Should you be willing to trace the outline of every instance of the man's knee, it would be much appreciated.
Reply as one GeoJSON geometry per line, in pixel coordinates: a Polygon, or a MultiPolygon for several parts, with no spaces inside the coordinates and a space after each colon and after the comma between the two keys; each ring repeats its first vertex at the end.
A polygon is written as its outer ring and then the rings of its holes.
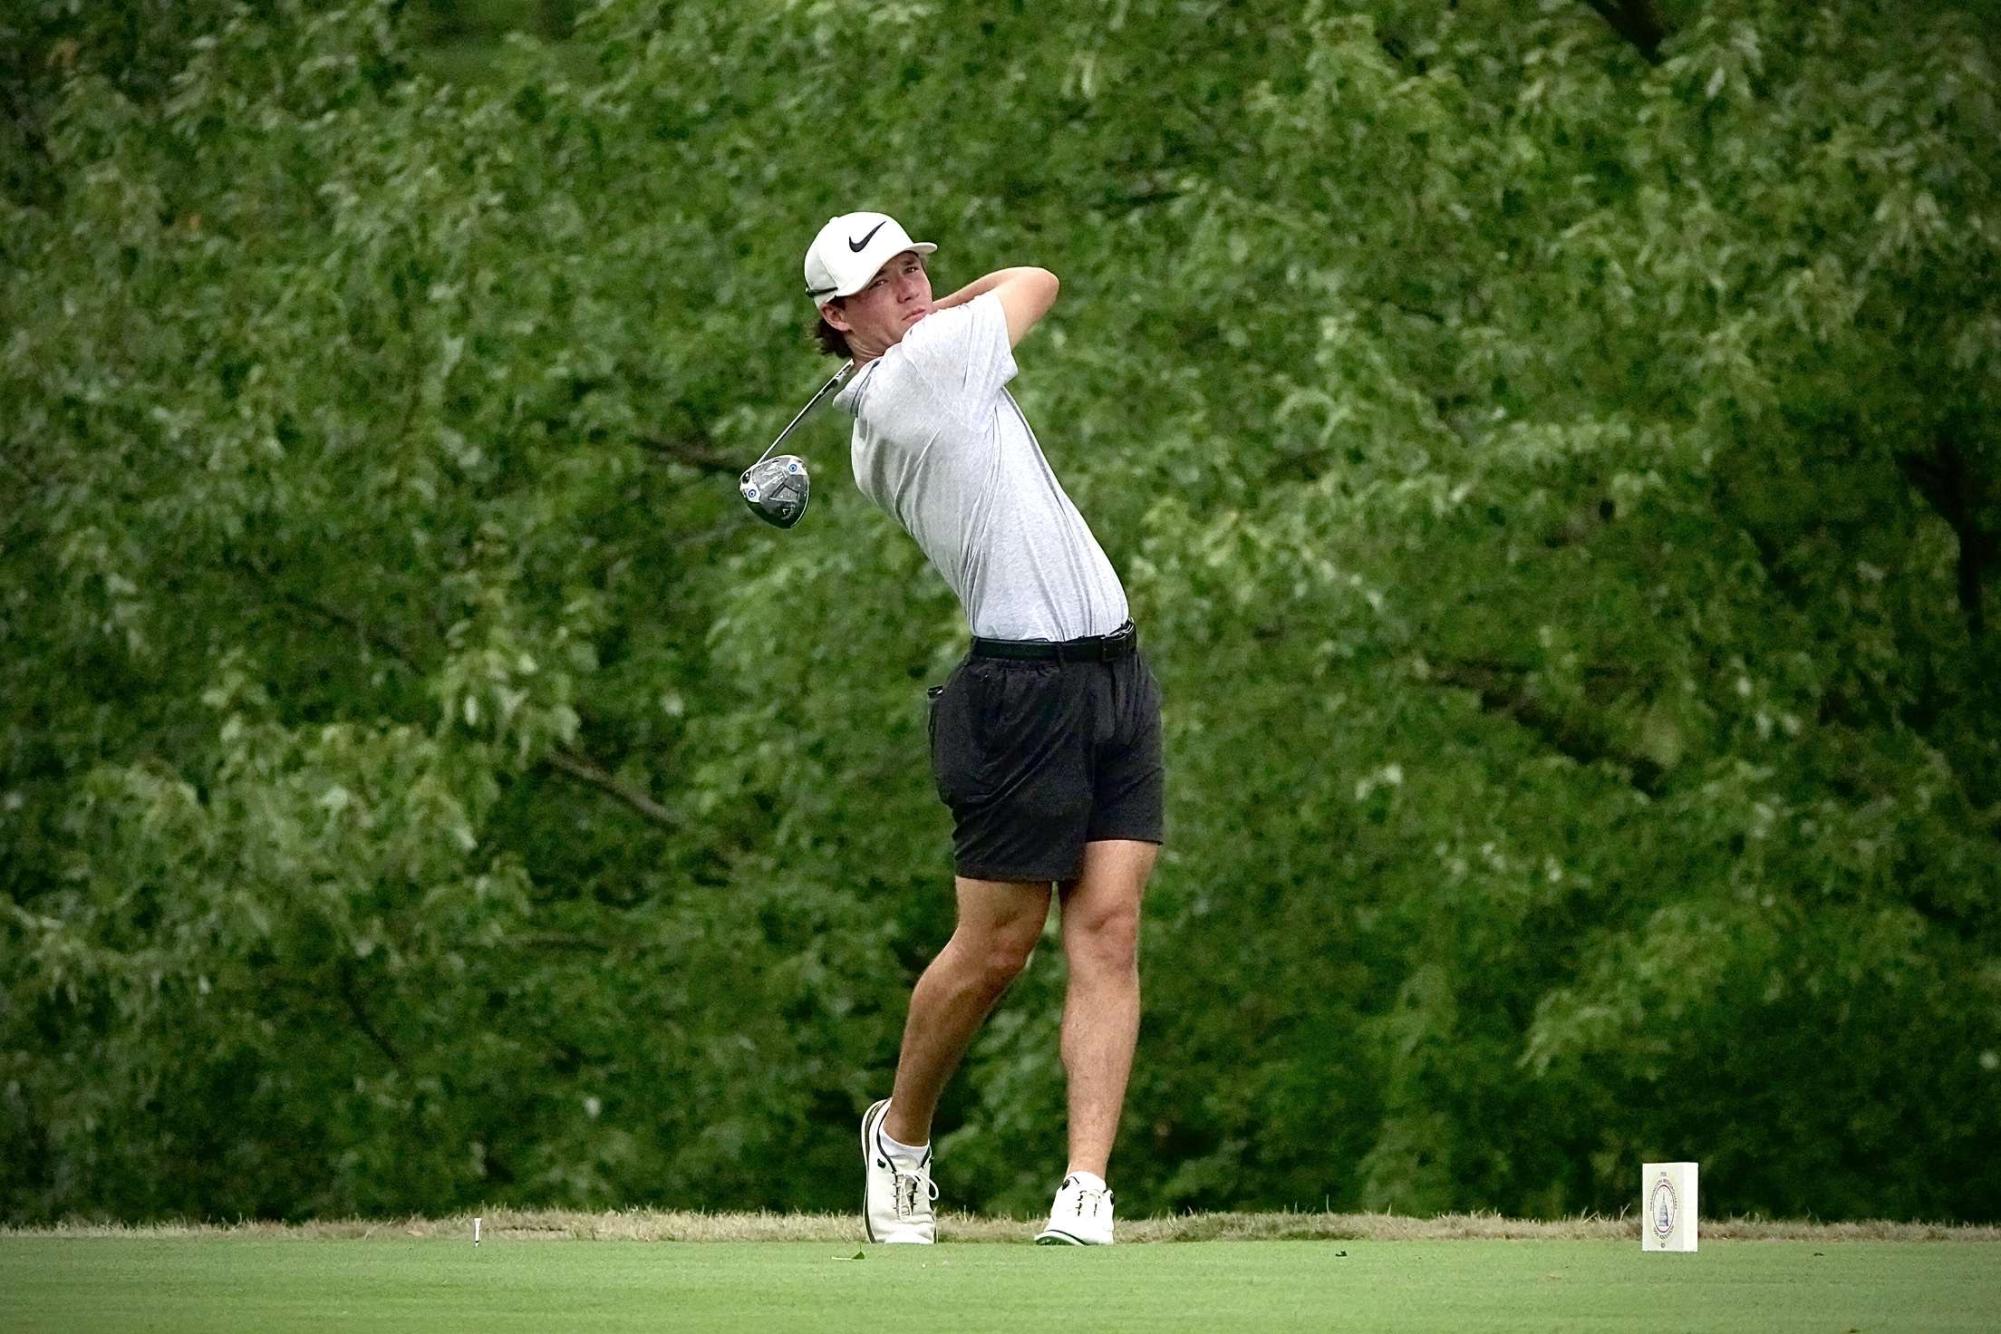
{"type": "Polygon", "coordinates": [[[1039,931],[1004,930],[980,933],[976,936],[962,937],[959,944],[984,989],[997,994],[1011,984],[1027,966],[1039,937],[1039,931]]]}
{"type": "Polygon", "coordinates": [[[1025,970],[1033,953],[1035,942],[1032,937],[1025,941],[1009,940],[996,943],[989,953],[986,966],[986,974],[989,984],[997,990],[1006,988],[1025,970]]]}
{"type": "Polygon", "coordinates": [[[1137,903],[1123,903],[1080,910],[1065,932],[1066,954],[1073,968],[1083,967],[1101,971],[1125,972],[1137,968],[1139,912],[1137,903]]]}

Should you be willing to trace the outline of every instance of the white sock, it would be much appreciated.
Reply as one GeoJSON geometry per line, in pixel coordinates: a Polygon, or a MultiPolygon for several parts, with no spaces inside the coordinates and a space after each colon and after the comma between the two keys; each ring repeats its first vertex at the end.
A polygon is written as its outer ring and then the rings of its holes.
{"type": "Polygon", "coordinates": [[[1102,1178],[1093,1173],[1082,1171],[1073,1171],[1066,1174],[1081,1187],[1093,1191],[1103,1192],[1108,1189],[1107,1184],[1102,1178]]]}
{"type": "Polygon", "coordinates": [[[913,1146],[901,1143],[879,1128],[878,1137],[882,1147],[889,1156],[907,1166],[920,1166],[929,1149],[929,1144],[913,1146]]]}

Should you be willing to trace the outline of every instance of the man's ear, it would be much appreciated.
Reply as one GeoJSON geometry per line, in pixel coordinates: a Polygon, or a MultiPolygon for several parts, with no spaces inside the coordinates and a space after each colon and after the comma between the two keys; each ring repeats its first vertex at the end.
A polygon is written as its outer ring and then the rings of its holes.
{"type": "Polygon", "coordinates": [[[852,326],[847,322],[840,302],[826,302],[819,307],[822,319],[836,330],[845,334],[852,331],[852,326]]]}

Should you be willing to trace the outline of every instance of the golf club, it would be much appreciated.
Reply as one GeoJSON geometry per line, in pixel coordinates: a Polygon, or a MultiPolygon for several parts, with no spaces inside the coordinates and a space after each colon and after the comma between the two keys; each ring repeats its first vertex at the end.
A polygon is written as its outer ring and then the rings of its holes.
{"type": "Polygon", "coordinates": [[[797,455],[771,456],[811,412],[844,384],[853,368],[851,364],[841,368],[813,397],[781,432],[755,463],[741,474],[739,490],[746,503],[759,518],[779,528],[791,528],[803,515],[810,499],[810,477],[805,460],[797,455]]]}

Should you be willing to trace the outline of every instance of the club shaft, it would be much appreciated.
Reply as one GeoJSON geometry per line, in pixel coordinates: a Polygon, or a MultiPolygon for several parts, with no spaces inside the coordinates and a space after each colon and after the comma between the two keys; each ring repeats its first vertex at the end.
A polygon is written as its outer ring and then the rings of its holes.
{"type": "Polygon", "coordinates": [[[838,389],[846,380],[853,368],[851,364],[841,368],[813,397],[799,412],[758,459],[758,463],[762,462],[778,449],[807,416],[815,410],[827,397],[838,389]]]}

